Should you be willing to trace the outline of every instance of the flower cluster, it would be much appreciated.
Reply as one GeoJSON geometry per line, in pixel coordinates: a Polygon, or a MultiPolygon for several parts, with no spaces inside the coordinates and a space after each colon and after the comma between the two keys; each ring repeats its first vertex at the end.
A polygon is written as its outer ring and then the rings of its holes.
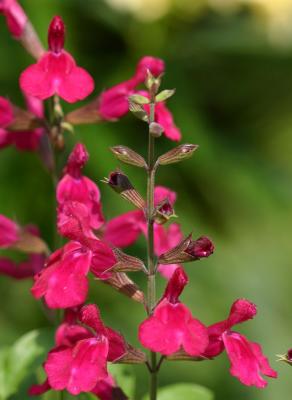
{"type": "Polygon", "coordinates": [[[272,369],[259,344],[250,341],[243,335],[232,330],[234,326],[251,319],[256,315],[256,306],[245,298],[234,301],[227,319],[209,326],[203,324],[179,298],[189,280],[183,264],[209,257],[214,251],[214,245],[210,238],[202,236],[193,241],[192,234],[184,236],[180,224],[169,221],[176,216],[174,209],[177,196],[175,192],[161,185],[155,186],[155,174],[158,167],[179,162],[190,157],[198,146],[185,143],[154,159],[154,142],[163,133],[171,141],[180,141],[181,135],[166,104],[166,100],[174,94],[173,90],[159,91],[165,67],[163,60],[148,56],[139,60],[133,77],[106,90],[84,106],[64,115],[60,98],[71,104],[88,97],[94,91],[94,80],[88,72],[77,65],[73,56],[65,50],[65,25],[60,16],[53,17],[48,30],[48,51],[36,46],[39,42],[24,12],[16,0],[0,0],[0,13],[4,14],[11,32],[35,58],[36,62],[22,72],[19,82],[27,104],[27,110],[20,109],[5,98],[0,97],[0,147],[13,145],[20,150],[38,151],[54,179],[56,186],[57,216],[57,231],[66,243],[50,252],[35,226],[22,227],[0,214],[0,248],[11,248],[28,254],[27,260],[18,264],[8,258],[0,258],[0,273],[18,279],[34,277],[31,293],[37,299],[43,299],[46,308],[64,310],[64,317],[55,334],[55,345],[48,354],[43,366],[47,377],[44,383],[30,387],[30,395],[40,395],[49,390],[66,391],[75,396],[85,392],[93,394],[102,400],[126,400],[126,396],[108,370],[108,363],[146,364],[153,378],[164,360],[212,360],[225,350],[231,364],[231,373],[245,385],[263,388],[267,383],[262,376],[276,377],[277,373],[272,369]],[[112,171],[104,181],[123,198],[137,208],[108,220],[103,214],[100,191],[95,182],[83,174],[83,168],[90,158],[84,144],[77,143],[70,154],[62,174],[57,170],[53,151],[63,150],[65,143],[64,134],[66,130],[73,131],[73,125],[117,120],[129,112],[148,124],[149,149],[147,162],[133,150],[121,145],[110,148],[119,161],[144,169],[147,174],[147,198],[144,199],[121,170],[112,171]],[[97,305],[87,304],[90,273],[97,279],[143,305],[148,317],[138,327],[138,338],[144,348],[161,355],[160,361],[156,364],[156,355],[149,360],[143,351],[133,348],[122,335],[104,324],[97,305]],[[147,242],[147,266],[139,259],[121,251],[137,241],[143,235],[147,242]],[[148,284],[147,296],[128,275],[128,271],[145,273],[148,284]],[[157,303],[155,296],[155,282],[157,270],[167,281],[163,295],[157,303]],[[51,115],[47,118],[43,102],[51,97],[51,115]],[[140,87],[144,82],[147,91],[140,87]]]}

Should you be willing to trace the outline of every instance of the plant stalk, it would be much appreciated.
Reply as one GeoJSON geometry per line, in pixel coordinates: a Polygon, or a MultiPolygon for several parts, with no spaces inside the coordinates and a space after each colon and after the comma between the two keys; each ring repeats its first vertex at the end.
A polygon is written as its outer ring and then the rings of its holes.
{"type": "MultiPolygon", "coordinates": [[[[154,166],[155,162],[155,138],[151,135],[149,127],[148,150],[148,165],[147,188],[147,249],[148,271],[148,313],[151,315],[155,306],[156,300],[156,287],[155,276],[156,270],[154,248],[154,222],[153,218],[154,208],[154,197],[155,175],[155,170],[154,166]]],[[[149,396],[150,400],[156,400],[157,396],[157,356],[155,352],[150,352],[150,381],[149,396]]],[[[155,119],[155,100],[151,98],[149,122],[149,126],[155,119]]]]}

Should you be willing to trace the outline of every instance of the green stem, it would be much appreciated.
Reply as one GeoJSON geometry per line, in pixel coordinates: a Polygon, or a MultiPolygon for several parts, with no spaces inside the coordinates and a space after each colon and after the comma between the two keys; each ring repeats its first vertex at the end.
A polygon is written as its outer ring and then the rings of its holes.
{"type": "MultiPolygon", "coordinates": [[[[154,207],[154,197],[155,175],[154,163],[155,159],[155,153],[154,149],[155,139],[151,134],[149,128],[148,155],[148,166],[147,189],[147,245],[148,275],[148,311],[149,315],[152,314],[156,302],[155,271],[154,237],[154,223],[153,219],[154,207]]],[[[150,387],[149,392],[150,396],[150,400],[156,400],[157,396],[157,357],[155,352],[150,352],[150,387]]],[[[151,100],[150,109],[149,125],[155,120],[155,102],[151,100]]]]}

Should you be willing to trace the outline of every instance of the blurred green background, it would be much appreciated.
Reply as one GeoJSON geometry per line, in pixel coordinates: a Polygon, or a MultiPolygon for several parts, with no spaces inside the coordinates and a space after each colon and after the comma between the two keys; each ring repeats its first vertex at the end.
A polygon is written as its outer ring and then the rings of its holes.
{"type": "MultiPolygon", "coordinates": [[[[291,370],[285,365],[276,363],[276,354],[285,352],[292,344],[291,284],[292,280],[291,257],[292,213],[292,0],[26,0],[22,3],[45,44],[48,25],[53,15],[62,14],[67,26],[67,49],[73,53],[79,64],[89,70],[96,82],[96,93],[131,76],[139,58],[144,55],[158,56],[166,61],[167,68],[163,88],[177,87],[177,94],[168,102],[177,124],[182,129],[183,141],[201,145],[192,159],[178,165],[160,168],[158,182],[178,192],[176,211],[186,234],[193,230],[196,237],[205,234],[212,237],[217,247],[213,257],[185,267],[192,280],[182,298],[192,309],[194,314],[207,325],[225,318],[234,299],[244,296],[258,305],[258,317],[237,329],[250,339],[261,343],[274,368],[279,371],[279,379],[271,381],[265,390],[245,387],[229,375],[229,363],[225,354],[213,361],[201,363],[165,363],[161,370],[160,385],[177,382],[196,382],[214,390],[216,400],[284,400],[290,398],[292,389],[291,370]]],[[[32,222],[38,224],[45,239],[52,244],[55,219],[53,187],[37,156],[10,148],[0,151],[0,212],[24,224],[32,222]]],[[[88,146],[91,158],[85,173],[97,182],[117,165],[107,147],[121,143],[146,154],[146,127],[130,115],[118,122],[77,128],[74,137],[66,136],[67,154],[77,139],[88,146]]],[[[40,305],[30,294],[31,281],[16,282],[1,276],[0,281],[0,345],[10,344],[23,334],[33,329],[48,326],[40,305]]],[[[144,317],[142,308],[94,281],[91,286],[90,299],[98,304],[107,323],[124,333],[128,340],[137,345],[137,325],[144,317]]],[[[21,71],[33,61],[17,42],[12,40],[1,16],[0,25],[1,62],[0,67],[1,96],[7,96],[18,105],[24,104],[17,84],[21,71]]],[[[100,183],[105,216],[110,218],[132,208],[100,183]]],[[[145,177],[142,171],[123,167],[139,190],[145,193],[145,177]]],[[[137,367],[137,398],[147,390],[147,375],[145,367],[137,367]]],[[[157,142],[157,151],[161,153],[172,147],[172,143],[161,137],[157,142]]],[[[140,241],[130,251],[144,255],[144,240],[140,241]]],[[[164,280],[159,277],[159,290],[163,290],[164,280]]],[[[18,394],[15,399],[27,398],[26,394],[18,394]]],[[[144,285],[142,277],[136,277],[140,284],[144,285]]],[[[74,106],[63,105],[70,111],[74,106]]]]}

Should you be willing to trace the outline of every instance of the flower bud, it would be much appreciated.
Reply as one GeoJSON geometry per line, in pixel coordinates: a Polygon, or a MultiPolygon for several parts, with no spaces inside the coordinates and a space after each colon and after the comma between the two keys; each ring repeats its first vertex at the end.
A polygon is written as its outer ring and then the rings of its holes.
{"type": "Polygon", "coordinates": [[[210,256],[214,251],[214,246],[211,240],[203,236],[193,242],[191,234],[175,247],[167,252],[161,255],[158,260],[159,264],[173,264],[189,262],[194,261],[210,256]]]}
{"type": "Polygon", "coordinates": [[[153,98],[157,93],[161,84],[161,81],[162,75],[160,75],[157,77],[154,76],[148,68],[147,72],[147,76],[145,81],[145,85],[147,89],[148,89],[153,98]]]}
{"type": "Polygon", "coordinates": [[[57,16],[55,16],[52,20],[49,27],[48,34],[48,43],[50,51],[51,51],[57,54],[61,52],[63,50],[65,41],[65,26],[63,21],[61,17],[57,16]]]}
{"type": "Polygon", "coordinates": [[[182,267],[178,267],[174,272],[169,281],[166,288],[164,293],[163,298],[166,298],[169,302],[174,304],[178,302],[179,297],[184,289],[184,288],[188,283],[188,277],[182,267]]]}
{"type": "Polygon", "coordinates": [[[186,248],[185,252],[190,255],[196,259],[198,259],[210,256],[214,251],[214,246],[212,242],[207,237],[203,236],[201,237],[195,241],[191,241],[187,248],[186,248]]]}
{"type": "Polygon", "coordinates": [[[130,181],[127,176],[120,171],[113,171],[109,176],[109,178],[105,178],[103,182],[108,184],[112,189],[138,208],[143,210],[145,206],[145,201],[135,188],[132,185],[130,181]]]}
{"type": "Polygon", "coordinates": [[[164,200],[156,207],[154,214],[154,221],[159,224],[161,225],[167,222],[168,222],[169,219],[173,217],[176,217],[173,207],[168,198],[164,200]]]}
{"type": "Polygon", "coordinates": [[[138,167],[147,168],[147,164],[143,157],[131,149],[125,146],[119,145],[121,146],[116,146],[109,148],[112,152],[117,158],[119,160],[127,164],[133,165],[138,167]]]}
{"type": "Polygon", "coordinates": [[[190,158],[198,147],[198,145],[188,144],[183,144],[171,150],[158,158],[157,163],[157,165],[167,165],[179,162],[186,159],[190,158]]]}
{"type": "Polygon", "coordinates": [[[149,127],[149,129],[150,133],[153,137],[158,138],[161,136],[164,131],[164,128],[159,124],[155,122],[152,122],[149,127]]]}
{"type": "Polygon", "coordinates": [[[281,361],[286,363],[292,366],[292,348],[288,350],[287,353],[282,355],[278,355],[278,360],[276,361],[281,361]]]}

